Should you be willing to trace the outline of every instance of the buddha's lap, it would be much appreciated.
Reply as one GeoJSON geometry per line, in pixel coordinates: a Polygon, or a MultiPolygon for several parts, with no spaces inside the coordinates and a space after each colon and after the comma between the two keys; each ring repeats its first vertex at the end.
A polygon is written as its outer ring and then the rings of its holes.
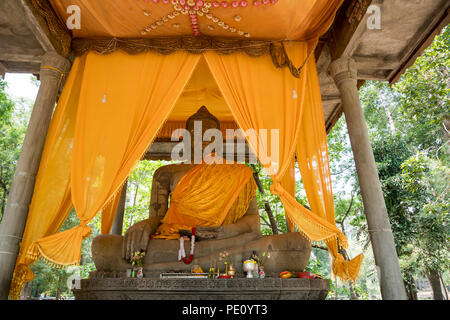
{"type": "MultiPolygon", "coordinates": [[[[195,249],[195,257],[199,264],[207,265],[211,259],[218,258],[219,252],[226,250],[230,252],[234,259],[234,263],[239,264],[242,259],[246,259],[253,250],[257,251],[259,255],[264,251],[268,251],[272,252],[273,259],[267,263],[267,268],[273,271],[277,271],[284,268],[303,269],[307,264],[311,250],[311,246],[309,242],[298,233],[290,233],[281,235],[269,236],[264,236],[254,233],[249,233],[232,238],[217,240],[208,240],[197,242],[195,249]]],[[[108,270],[123,271],[130,265],[122,258],[122,247],[123,237],[112,235],[101,235],[94,239],[92,247],[93,259],[98,271],[108,270]]],[[[147,255],[144,261],[144,265],[150,268],[158,266],[158,270],[163,270],[166,263],[168,269],[172,268],[175,264],[180,264],[178,260],[179,240],[163,240],[155,239],[150,241],[147,250],[147,255]]],[[[185,245],[186,255],[189,256],[190,246],[190,241],[185,241],[185,245]]]]}

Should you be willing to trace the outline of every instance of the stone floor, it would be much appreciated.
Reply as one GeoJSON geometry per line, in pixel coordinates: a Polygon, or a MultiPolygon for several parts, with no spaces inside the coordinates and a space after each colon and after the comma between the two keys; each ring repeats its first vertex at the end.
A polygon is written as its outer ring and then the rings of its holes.
{"type": "Polygon", "coordinates": [[[231,279],[186,279],[130,278],[94,278],[81,280],[77,289],[73,289],[76,300],[324,300],[327,296],[329,289],[329,280],[315,279],[284,279],[276,278],[254,279],[239,278],[231,279]]]}

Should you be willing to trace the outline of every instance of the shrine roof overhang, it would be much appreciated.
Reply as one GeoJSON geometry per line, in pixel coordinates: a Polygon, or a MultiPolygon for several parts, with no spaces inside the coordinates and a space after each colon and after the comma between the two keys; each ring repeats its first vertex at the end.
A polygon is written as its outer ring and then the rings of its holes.
{"type": "MultiPolygon", "coordinates": [[[[152,1],[138,0],[127,1],[121,0],[1,0],[0,5],[0,72],[28,72],[38,74],[42,55],[47,51],[55,51],[70,57],[72,40],[90,37],[135,37],[147,39],[154,39],[160,36],[183,37],[193,33],[192,22],[188,16],[181,14],[159,25],[155,23],[169,14],[174,7],[170,4],[154,6],[152,1]],[[69,16],[66,6],[78,4],[82,10],[82,29],[69,31],[66,26],[66,21],[69,16]],[[154,29],[150,26],[154,23],[158,26],[154,29]],[[146,27],[152,29],[143,34],[146,27]]],[[[315,52],[318,68],[326,126],[328,131],[342,114],[339,93],[327,70],[331,61],[343,55],[351,56],[357,61],[359,85],[366,80],[384,80],[394,83],[431,42],[436,34],[449,22],[449,3],[445,0],[421,1],[399,0],[395,1],[365,0],[345,0],[328,32],[321,38],[315,52]],[[381,30],[371,30],[367,28],[367,20],[372,15],[366,12],[370,4],[376,5],[381,11],[381,30]]],[[[219,19],[215,22],[203,16],[198,18],[199,28],[202,35],[213,37],[236,39],[240,41],[305,40],[296,30],[304,21],[314,1],[306,0],[279,0],[277,4],[257,7],[250,6],[241,10],[229,8],[214,8],[210,13],[219,19]],[[233,27],[243,32],[239,34],[231,33],[229,29],[233,27]],[[219,20],[227,24],[227,30],[218,24],[219,20]]]]}

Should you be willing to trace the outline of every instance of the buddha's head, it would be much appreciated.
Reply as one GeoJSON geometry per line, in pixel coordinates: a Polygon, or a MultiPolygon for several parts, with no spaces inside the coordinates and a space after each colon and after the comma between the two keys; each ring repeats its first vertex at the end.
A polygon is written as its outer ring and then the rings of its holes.
{"type": "Polygon", "coordinates": [[[220,122],[215,116],[211,114],[205,106],[202,106],[199,110],[188,119],[186,123],[186,130],[190,133],[191,141],[191,154],[193,157],[194,153],[195,147],[199,148],[203,151],[206,146],[212,142],[203,141],[203,137],[205,132],[210,129],[215,129],[220,130],[220,122]],[[197,123],[197,127],[201,124],[201,130],[194,130],[196,121],[197,123]]]}

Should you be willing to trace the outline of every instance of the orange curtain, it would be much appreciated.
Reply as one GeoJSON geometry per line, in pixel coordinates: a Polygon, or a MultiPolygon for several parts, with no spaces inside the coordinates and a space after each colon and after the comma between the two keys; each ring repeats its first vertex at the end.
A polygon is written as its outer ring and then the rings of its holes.
{"type": "MultiPolygon", "coordinates": [[[[287,69],[278,70],[273,67],[269,56],[257,58],[252,58],[240,53],[232,55],[220,55],[212,52],[208,52],[204,54],[220,88],[240,128],[244,130],[256,129],[257,139],[248,139],[249,145],[256,154],[264,167],[273,180],[272,193],[280,196],[287,212],[296,225],[301,227],[309,238],[314,241],[321,241],[336,237],[340,232],[335,225],[316,215],[311,215],[309,210],[300,205],[281,185],[280,181],[288,167],[296,148],[296,140],[300,131],[300,126],[304,107],[305,91],[307,79],[304,72],[299,79],[293,77],[287,69]],[[279,159],[272,159],[266,157],[268,150],[272,150],[274,143],[260,134],[259,129],[267,129],[269,133],[279,130],[279,159]]],[[[287,43],[286,48],[292,61],[306,61],[309,44],[303,42],[287,43]]],[[[320,90],[317,85],[316,90],[320,90]]]]}
{"type": "MultiPolygon", "coordinates": [[[[315,108],[317,112],[322,112],[319,82],[314,82],[316,78],[311,77],[311,73],[316,72],[314,59],[307,59],[309,46],[307,42],[287,43],[286,49],[291,60],[302,62],[308,60],[303,69],[300,79],[293,78],[287,69],[275,70],[271,64],[270,57],[251,58],[243,54],[237,54],[225,56],[210,52],[204,54],[215,78],[240,128],[246,131],[250,129],[256,129],[256,139],[247,136],[247,141],[272,179],[271,193],[279,196],[283,203],[289,220],[293,222],[311,241],[331,243],[338,239],[341,246],[346,247],[347,241],[342,232],[336,227],[334,219],[334,208],[328,204],[327,212],[325,216],[319,212],[312,212],[301,205],[295,200],[295,195],[284,188],[282,182],[288,168],[292,165],[292,161],[300,131],[305,135],[305,139],[310,139],[315,133],[302,128],[302,121],[311,121],[309,111],[304,110],[315,108]],[[265,138],[260,129],[266,129],[270,132],[277,129],[279,133],[279,159],[267,158],[267,151],[272,149],[275,142],[265,138]],[[311,104],[311,98],[315,103],[311,104]]],[[[323,134],[318,137],[319,143],[312,146],[318,150],[325,151],[319,147],[326,145],[326,135],[323,127],[318,127],[317,130],[323,130],[323,134]]],[[[306,179],[304,188],[318,194],[313,185],[319,182],[315,179],[306,179]]],[[[331,187],[327,191],[331,197],[326,199],[332,201],[331,187]]],[[[327,161],[324,165],[329,166],[327,161]]]]}
{"type": "Polygon", "coordinates": [[[11,298],[18,299],[21,290],[24,283],[32,280],[35,276],[29,267],[39,255],[38,251],[31,250],[30,255],[26,255],[32,243],[38,239],[55,233],[60,229],[72,208],[70,188],[70,166],[72,155],[72,149],[76,120],[78,101],[84,69],[85,57],[75,60],[51,121],[35,185],[35,189],[31,203],[12,282],[10,293],[11,298]]]}
{"type": "MultiPolygon", "coordinates": [[[[308,79],[305,92],[305,107],[300,129],[300,133],[297,142],[297,158],[300,170],[308,200],[312,212],[331,223],[335,225],[335,214],[332,189],[331,174],[329,164],[327,142],[324,117],[320,91],[316,89],[320,86],[315,63],[313,60],[309,60],[304,71],[308,79]]],[[[347,263],[339,252],[338,243],[335,241],[326,241],[327,245],[330,252],[333,257],[333,272],[344,280],[353,280],[357,278],[363,257],[362,253],[347,263]]],[[[339,244],[342,248],[347,248],[348,245],[345,238],[341,237],[339,244]]]]}
{"type": "Polygon", "coordinates": [[[87,225],[108,202],[113,200],[132,169],[142,157],[171,111],[200,58],[184,52],[167,55],[148,53],[132,56],[119,51],[107,56],[101,56],[91,53],[87,55],[79,97],[77,119],[74,139],[71,172],[71,188],[72,200],[81,223],[78,227],[34,241],[33,249],[38,250],[39,254],[58,265],[70,265],[79,263],[82,240],[89,235],[91,230],[87,225]]]}

